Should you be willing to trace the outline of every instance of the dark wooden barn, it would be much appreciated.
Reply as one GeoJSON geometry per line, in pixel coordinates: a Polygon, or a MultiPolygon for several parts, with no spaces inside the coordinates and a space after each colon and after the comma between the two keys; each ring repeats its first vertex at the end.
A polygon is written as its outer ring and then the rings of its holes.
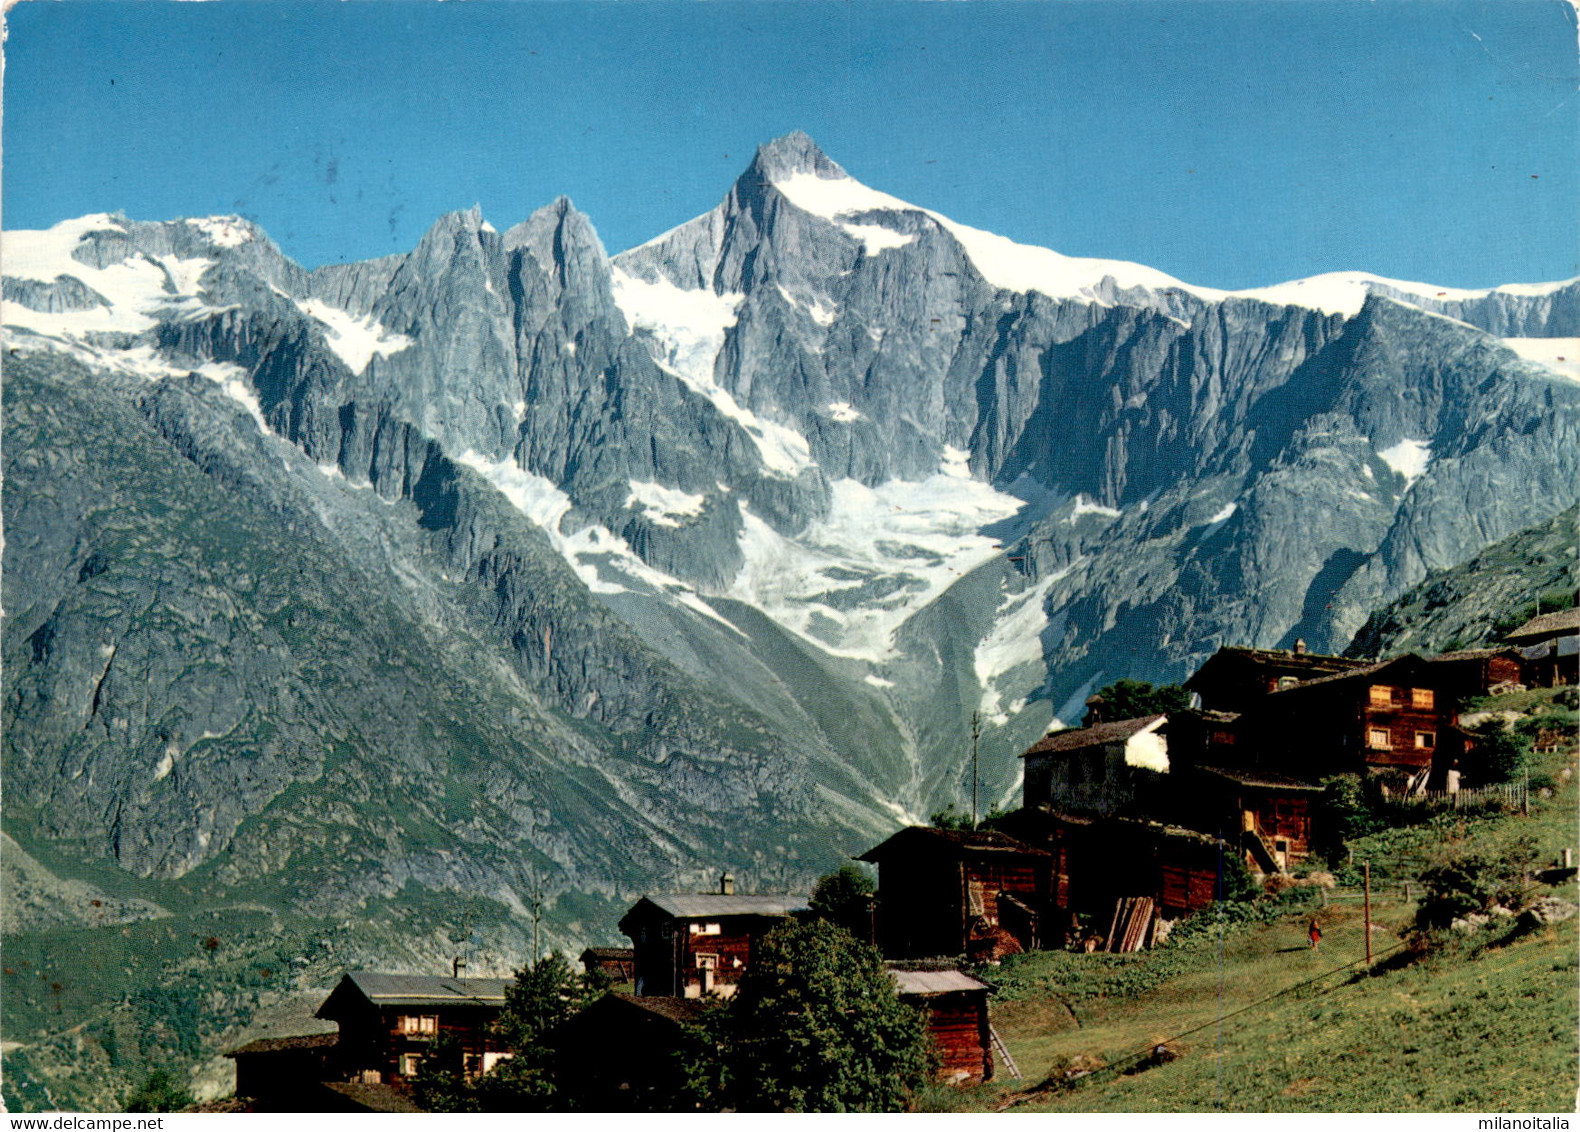
{"type": "MultiPolygon", "coordinates": [[[[1043,922],[1043,947],[1075,943],[1076,913],[1105,923],[1119,900],[1144,898],[1151,900],[1158,915],[1171,919],[1210,905],[1218,896],[1222,849],[1218,836],[1185,826],[1140,818],[1070,813],[1047,806],[1024,808],[1016,815],[1014,830],[1020,838],[1049,852],[1050,891],[1043,922]]],[[[1209,824],[1219,825],[1225,818],[1215,811],[1209,824]]],[[[1205,808],[1197,811],[1209,825],[1205,808]]]]}
{"type": "Polygon", "coordinates": [[[622,918],[618,927],[633,941],[635,990],[637,994],[696,998],[710,993],[728,998],[749,966],[755,942],[796,912],[806,910],[806,897],[782,895],[737,895],[732,892],[645,895],[622,918]]]}
{"type": "Polygon", "coordinates": [[[1524,673],[1521,654],[1512,647],[1462,650],[1424,658],[1438,673],[1443,686],[1461,701],[1473,697],[1490,694],[1497,690],[1508,690],[1523,683],[1524,673]]]}
{"type": "Polygon", "coordinates": [[[701,998],[607,993],[550,1032],[546,1040],[556,1062],[556,1072],[572,1104],[598,1111],[621,1112],[667,1111],[671,1106],[679,1083],[680,1067],[677,1056],[686,1039],[685,1028],[696,1022],[707,1006],[701,998]]]}
{"type": "Polygon", "coordinates": [[[613,985],[620,985],[633,982],[635,977],[634,949],[628,948],[589,947],[578,956],[584,971],[590,973],[596,971],[613,985]]]}
{"type": "Polygon", "coordinates": [[[485,1073],[508,1053],[490,1028],[504,1004],[507,980],[495,978],[464,978],[391,974],[358,971],[346,974],[318,1010],[315,1017],[335,1021],[340,1029],[335,1056],[338,1078],[366,1084],[406,1083],[415,1076],[425,1055],[441,1035],[451,1035],[459,1044],[468,1073],[485,1073]]]}
{"type": "Polygon", "coordinates": [[[290,1112],[309,1111],[317,1104],[321,1083],[337,1076],[336,1049],[339,1034],[328,1032],[255,1040],[225,1054],[235,1062],[235,1095],[256,1112],[290,1112]]]}
{"type": "Polygon", "coordinates": [[[858,858],[879,866],[877,932],[880,951],[887,957],[899,959],[959,955],[993,949],[1000,934],[1010,936],[1016,949],[1040,947],[1040,921],[1048,897],[1050,854],[1000,832],[949,830],[920,826],[903,829],[858,858]]]}
{"type": "Polygon", "coordinates": [[[1549,687],[1575,684],[1580,678],[1580,606],[1566,610],[1537,616],[1509,632],[1505,638],[1509,644],[1518,648],[1522,658],[1523,682],[1532,687],[1549,687]]]}
{"type": "Polygon", "coordinates": [[[972,1084],[990,1080],[995,1074],[987,986],[957,969],[917,970],[890,963],[901,1000],[926,1012],[928,1030],[940,1060],[938,1079],[955,1084],[972,1084]]]}

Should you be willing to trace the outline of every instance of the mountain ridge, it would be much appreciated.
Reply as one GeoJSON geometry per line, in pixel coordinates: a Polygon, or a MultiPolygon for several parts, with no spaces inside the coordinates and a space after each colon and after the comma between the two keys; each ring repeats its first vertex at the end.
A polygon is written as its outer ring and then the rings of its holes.
{"type": "MultiPolygon", "coordinates": [[[[234,217],[146,223],[101,213],[39,233],[7,233],[5,317],[9,365],[61,355],[115,380],[52,376],[88,399],[129,398],[148,428],[198,475],[323,531],[351,573],[399,578],[381,620],[416,626],[452,620],[484,666],[531,690],[604,777],[623,830],[673,849],[615,870],[587,842],[555,863],[564,889],[642,887],[703,844],[682,830],[690,806],[777,815],[831,836],[794,867],[811,873],[868,837],[968,793],[969,717],[981,713],[988,793],[1013,795],[1014,754],[1110,678],[1178,679],[1219,643],[1343,648],[1370,611],[1424,577],[1580,497],[1580,387],[1562,371],[1521,357],[1497,337],[1580,336],[1580,281],[1466,292],[1345,275],[1339,304],[1326,277],[1240,293],[1190,287],[1149,268],[1025,248],[865,187],[799,133],[763,146],[715,209],[611,258],[589,220],[563,196],[500,234],[475,209],[445,214],[408,253],[304,271],[252,224],[234,217]],[[662,798],[662,829],[637,816],[636,797],[662,798]]],[[[7,619],[7,764],[22,797],[53,797],[47,757],[22,763],[19,742],[59,733],[70,696],[20,703],[16,690],[59,666],[28,642],[44,621],[7,619]]],[[[47,521],[7,498],[7,609],[57,591],[26,536],[47,521]]],[[[156,716],[175,709],[176,684],[158,684],[147,736],[105,733],[97,759],[157,770],[156,716]]],[[[730,834],[737,869],[772,860],[780,848],[759,826],[730,834]]],[[[174,831],[195,846],[207,804],[183,814],[166,803],[148,839],[174,831]]],[[[109,817],[83,818],[84,851],[122,857],[109,817]]],[[[131,779],[91,807],[97,815],[130,814],[131,779]]],[[[214,831],[186,869],[229,851],[214,831]]],[[[43,437],[12,457],[42,459],[61,442],[43,437]]],[[[93,622],[100,597],[83,588],[77,618],[93,622]]],[[[271,669],[263,684],[289,689],[293,677],[271,669]]]]}

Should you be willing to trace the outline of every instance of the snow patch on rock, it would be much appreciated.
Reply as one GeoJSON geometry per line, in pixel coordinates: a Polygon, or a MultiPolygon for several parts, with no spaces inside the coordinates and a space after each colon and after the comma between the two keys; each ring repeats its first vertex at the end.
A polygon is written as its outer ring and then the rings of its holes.
{"type": "Polygon", "coordinates": [[[355,374],[362,375],[374,356],[389,356],[412,346],[412,340],[404,335],[390,332],[383,328],[371,314],[360,319],[348,312],[317,299],[296,300],[298,308],[325,327],[325,339],[332,350],[355,374]]]}
{"type": "Polygon", "coordinates": [[[1409,483],[1413,484],[1426,470],[1432,457],[1432,451],[1428,441],[1405,438],[1386,449],[1379,450],[1377,454],[1395,473],[1404,476],[1409,483]]]}
{"type": "Polygon", "coordinates": [[[701,514],[706,497],[661,485],[655,482],[629,481],[630,493],[624,505],[629,508],[639,506],[648,520],[657,525],[680,527],[679,519],[696,517],[701,514]]]}
{"type": "Polygon", "coordinates": [[[848,478],[833,483],[829,513],[793,538],[784,537],[742,504],[743,528],[739,543],[745,563],[726,594],[753,605],[782,625],[832,654],[879,662],[894,655],[894,633],[911,616],[961,577],[999,553],[999,542],[980,533],[984,526],[1015,516],[1025,503],[955,471],[963,467],[963,452],[961,461],[922,481],[893,480],[873,489],[848,478]]]}
{"type": "Polygon", "coordinates": [[[1513,351],[1523,359],[1540,365],[1569,380],[1580,382],[1580,338],[1502,338],[1501,343],[1513,351]]]}

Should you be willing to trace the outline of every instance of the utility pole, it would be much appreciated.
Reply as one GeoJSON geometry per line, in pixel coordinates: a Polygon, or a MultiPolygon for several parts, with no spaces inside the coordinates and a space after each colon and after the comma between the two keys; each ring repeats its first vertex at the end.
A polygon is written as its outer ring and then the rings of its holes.
{"type": "Polygon", "coordinates": [[[543,897],[540,878],[537,871],[534,867],[529,873],[529,878],[532,886],[529,896],[532,916],[533,938],[533,961],[534,965],[541,958],[540,935],[541,910],[543,897]]]}
{"type": "Polygon", "coordinates": [[[972,742],[971,751],[972,775],[972,829],[976,830],[978,823],[978,752],[981,729],[980,711],[973,711],[971,719],[971,738],[972,742]]]}
{"type": "Polygon", "coordinates": [[[1370,908],[1370,864],[1368,860],[1363,863],[1364,895],[1363,903],[1364,911],[1365,950],[1366,964],[1369,972],[1372,960],[1371,921],[1370,908]]]}

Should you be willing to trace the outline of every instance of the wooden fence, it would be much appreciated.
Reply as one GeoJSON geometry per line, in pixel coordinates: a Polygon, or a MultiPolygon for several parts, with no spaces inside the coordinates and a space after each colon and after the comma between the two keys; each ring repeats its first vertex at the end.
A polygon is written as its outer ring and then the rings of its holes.
{"type": "Polygon", "coordinates": [[[1430,791],[1399,796],[1389,799],[1393,803],[1403,805],[1421,805],[1453,811],[1461,811],[1478,808],[1488,800],[1497,800],[1508,806],[1527,809],[1529,801],[1529,788],[1525,781],[1450,792],[1430,791]]]}

